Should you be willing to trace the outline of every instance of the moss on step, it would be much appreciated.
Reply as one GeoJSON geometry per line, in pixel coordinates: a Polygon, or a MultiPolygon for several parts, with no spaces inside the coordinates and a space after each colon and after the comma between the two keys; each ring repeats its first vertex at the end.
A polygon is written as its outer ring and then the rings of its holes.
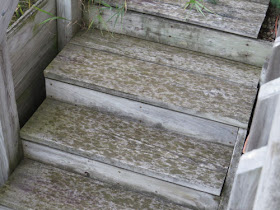
{"type": "Polygon", "coordinates": [[[24,139],[53,147],[68,152],[126,169],[186,186],[215,194],[219,194],[222,187],[232,153],[232,147],[225,146],[192,138],[166,131],[160,128],[147,127],[145,124],[134,120],[130,120],[119,117],[87,108],[79,107],[51,100],[46,100],[31,119],[24,127],[21,131],[21,137],[24,139]]]}
{"type": "Polygon", "coordinates": [[[10,178],[8,183],[2,188],[0,188],[0,203],[8,207],[15,209],[84,209],[186,209],[185,207],[179,206],[161,199],[149,194],[145,194],[127,190],[119,186],[107,184],[99,181],[90,179],[77,175],[52,167],[28,160],[24,160],[14,173],[10,178]]]}

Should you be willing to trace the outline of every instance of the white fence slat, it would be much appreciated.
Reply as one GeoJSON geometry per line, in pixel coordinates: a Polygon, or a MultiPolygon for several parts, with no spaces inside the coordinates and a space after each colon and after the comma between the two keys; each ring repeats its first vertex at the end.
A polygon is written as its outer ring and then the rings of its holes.
{"type": "Polygon", "coordinates": [[[280,119],[280,97],[278,97],[276,103],[275,101],[276,110],[274,114],[268,142],[267,152],[263,168],[261,175],[258,189],[254,206],[254,210],[261,210],[265,209],[274,210],[278,210],[280,207],[280,181],[279,177],[280,171],[280,119]]]}
{"type": "Polygon", "coordinates": [[[241,157],[239,164],[238,169],[235,176],[235,181],[232,189],[229,203],[228,210],[235,210],[252,209],[254,204],[255,197],[257,190],[261,172],[264,162],[264,158],[267,152],[267,147],[263,147],[261,148],[247,153],[241,157]]]}
{"type": "Polygon", "coordinates": [[[254,150],[267,145],[268,140],[272,124],[272,120],[275,115],[275,109],[276,111],[278,101],[280,97],[280,78],[279,78],[265,84],[261,87],[259,92],[258,99],[254,115],[250,131],[249,139],[246,148],[246,152],[254,150]]]}

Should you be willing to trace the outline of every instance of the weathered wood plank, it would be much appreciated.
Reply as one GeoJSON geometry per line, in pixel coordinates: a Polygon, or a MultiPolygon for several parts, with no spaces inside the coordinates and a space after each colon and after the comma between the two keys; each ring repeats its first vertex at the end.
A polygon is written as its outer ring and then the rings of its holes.
{"type": "Polygon", "coordinates": [[[10,62],[8,54],[8,49],[6,37],[6,31],[9,24],[18,1],[14,0],[4,0],[4,2],[1,2],[2,5],[0,13],[0,186],[5,183],[10,175],[17,165],[19,160],[21,157],[19,145],[19,124],[15,98],[14,88],[12,75],[10,62]]]}
{"type": "MultiPolygon", "coordinates": [[[[279,193],[280,183],[279,179],[280,169],[279,165],[280,161],[280,117],[279,119],[280,113],[280,103],[279,92],[278,94],[278,98],[272,100],[278,101],[275,104],[276,109],[274,113],[269,117],[273,118],[271,125],[269,129],[270,133],[268,141],[267,151],[266,155],[264,159],[264,163],[259,183],[259,185],[254,205],[254,210],[258,210],[267,209],[275,210],[279,209],[280,203],[280,191],[279,193]]],[[[280,80],[279,77],[278,81],[280,80]]]]}
{"type": "Polygon", "coordinates": [[[45,77],[83,87],[134,100],[185,113],[238,127],[246,128],[249,118],[256,92],[256,88],[252,88],[244,85],[229,83],[225,81],[207,76],[166,66],[101,51],[85,47],[69,44],[63,50],[44,71],[45,77]]]}
{"type": "Polygon", "coordinates": [[[232,147],[225,146],[203,141],[197,138],[180,135],[160,128],[152,127],[133,119],[127,119],[107,113],[103,113],[97,110],[67,104],[52,100],[46,100],[24,127],[21,131],[21,138],[48,146],[108,164],[135,172],[205,192],[215,195],[219,195],[221,190],[230,160],[232,151],[232,147]]]}
{"type": "Polygon", "coordinates": [[[129,190],[118,185],[105,183],[62,170],[54,167],[29,160],[24,160],[11,177],[9,181],[0,191],[0,202],[9,207],[16,209],[93,209],[167,209],[187,209],[187,208],[162,199],[154,195],[141,193],[131,190],[129,190]]]}
{"type": "Polygon", "coordinates": [[[261,171],[263,170],[264,160],[267,153],[267,147],[264,147],[257,150],[252,151],[247,153],[241,157],[237,172],[235,178],[234,185],[232,189],[229,205],[228,210],[242,209],[253,209],[254,203],[255,198],[258,187],[261,171]]]}
{"type": "Polygon", "coordinates": [[[193,116],[184,114],[138,102],[123,98],[99,92],[73,85],[52,80],[46,79],[46,88],[48,97],[54,98],[54,99],[82,106],[97,108],[100,110],[113,112],[113,113],[131,118],[140,120],[152,126],[157,126],[183,134],[196,137],[207,141],[219,143],[230,146],[234,146],[238,130],[238,128],[193,116]]]}
{"type": "MultiPolygon", "coordinates": [[[[187,3],[178,1],[167,1],[169,2],[158,0],[130,0],[128,4],[128,9],[138,12],[170,19],[182,22],[219,30],[222,31],[253,38],[257,38],[262,24],[265,17],[268,6],[268,4],[265,5],[246,1],[237,1],[219,0],[218,4],[213,4],[206,2],[204,3],[206,7],[216,13],[212,14],[205,11],[206,15],[204,17],[201,13],[197,12],[195,8],[191,10],[186,10],[182,7],[187,3]]],[[[115,6],[120,5],[124,2],[121,0],[108,0],[104,1],[115,6]]]]}
{"type": "Polygon", "coordinates": [[[262,84],[264,84],[275,79],[279,78],[280,76],[280,58],[279,60],[280,54],[280,36],[278,36],[275,41],[274,44],[272,54],[269,60],[267,68],[265,68],[263,73],[262,80],[262,84]]]}
{"type": "MultiPolygon", "coordinates": [[[[10,57],[12,65],[13,77],[20,121],[22,126],[33,113],[44,98],[45,96],[44,92],[38,90],[44,86],[44,80],[40,79],[43,77],[43,71],[45,68],[57,54],[57,33],[56,24],[55,20],[44,25],[38,25],[49,17],[47,14],[31,9],[24,14],[15,24],[8,29],[8,44],[10,57]]],[[[55,0],[40,0],[34,5],[54,14],[56,14],[55,0]]]]}
{"type": "Polygon", "coordinates": [[[81,1],[79,0],[56,0],[57,10],[57,16],[65,18],[66,19],[59,19],[58,22],[57,26],[58,34],[58,48],[60,52],[63,48],[78,31],[79,31],[81,22],[82,14],[81,1]]]}
{"type": "MultiPolygon", "coordinates": [[[[107,22],[105,27],[100,25],[97,27],[121,34],[123,34],[161,43],[191,50],[232,60],[250,64],[262,67],[263,64],[267,56],[271,53],[272,45],[271,43],[239,36],[210,29],[208,29],[188,24],[170,20],[154,16],[128,11],[123,20],[123,24],[118,23],[114,28],[114,20],[107,22]]],[[[84,15],[84,19],[88,24],[94,17],[96,21],[96,11],[95,7],[90,7],[85,10],[84,15]]],[[[109,20],[111,16],[115,14],[116,11],[112,10],[103,10],[103,16],[105,20],[109,20]]]]}
{"type": "Polygon", "coordinates": [[[19,144],[19,125],[18,116],[15,98],[14,88],[12,76],[11,68],[8,56],[8,52],[6,40],[4,40],[0,45],[0,129],[0,148],[1,152],[0,167],[0,186],[7,180],[8,176],[16,167],[21,156],[19,144]]]}
{"type": "Polygon", "coordinates": [[[158,43],[142,40],[132,37],[116,34],[112,35],[111,33],[103,32],[102,33],[98,30],[90,30],[88,31],[83,31],[77,34],[71,41],[71,43],[100,50],[130,57],[176,68],[188,71],[196,72],[218,78],[224,80],[253,87],[257,87],[259,79],[260,69],[261,68],[223,59],[192,51],[165,45],[164,47],[158,43]]]}
{"type": "Polygon", "coordinates": [[[258,97],[257,105],[256,106],[252,123],[249,137],[246,148],[247,152],[267,145],[271,130],[271,128],[280,97],[280,78],[279,78],[265,84],[261,86],[258,97]]]}
{"type": "Polygon", "coordinates": [[[2,0],[1,3],[0,20],[0,44],[6,37],[6,31],[8,27],[17,5],[18,4],[18,0],[2,0]]]}
{"type": "Polygon", "coordinates": [[[4,206],[3,207],[0,203],[0,210],[12,210],[12,209],[4,206]]]}
{"type": "Polygon", "coordinates": [[[246,137],[246,133],[247,131],[243,129],[239,129],[238,134],[231,161],[223,188],[220,201],[219,208],[217,209],[221,210],[225,210],[228,208],[230,196],[232,189],[232,188],[234,181],[234,177],[235,177],[239,162],[241,156],[244,143],[246,137]]]}
{"type": "MultiPolygon", "coordinates": [[[[153,0],[155,1],[159,1],[165,3],[177,5],[184,5],[185,2],[186,4],[186,1],[184,0],[153,0]]],[[[244,4],[247,2],[252,2],[261,4],[268,5],[270,0],[240,0],[237,2],[244,2],[244,4]]],[[[216,1],[217,5],[219,3],[224,4],[228,4],[232,2],[231,0],[224,0],[220,1],[218,0],[216,1]]],[[[207,5],[211,3],[212,5],[213,3],[213,1],[209,0],[205,0],[206,3],[207,1],[207,5]]]]}
{"type": "Polygon", "coordinates": [[[91,178],[109,182],[121,184],[138,191],[152,193],[163,197],[172,201],[189,207],[193,209],[210,209],[208,210],[216,209],[218,205],[218,198],[209,194],[201,192],[167,182],[161,181],[161,180],[146,176],[126,170],[105,164],[85,158],[65,152],[54,149],[27,141],[23,141],[24,152],[26,157],[44,163],[53,165],[56,167],[63,168],[76,173],[83,175],[87,174],[91,178]]]}

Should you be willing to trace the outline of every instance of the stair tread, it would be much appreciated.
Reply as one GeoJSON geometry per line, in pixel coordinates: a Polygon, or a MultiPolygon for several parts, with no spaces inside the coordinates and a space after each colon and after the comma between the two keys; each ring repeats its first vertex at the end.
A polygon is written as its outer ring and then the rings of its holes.
{"type": "Polygon", "coordinates": [[[47,99],[41,106],[21,131],[21,138],[68,152],[105,163],[146,175],[216,195],[220,195],[223,184],[230,161],[233,148],[224,145],[208,142],[192,137],[185,136],[156,127],[149,127],[141,122],[105,113],[89,108],[72,105],[49,99],[47,99]]]}
{"type": "Polygon", "coordinates": [[[126,56],[137,59],[177,68],[182,70],[191,71],[219,79],[252,87],[257,87],[261,70],[261,68],[238,62],[212,56],[192,51],[166,45],[163,45],[159,43],[148,41],[124,35],[113,33],[115,34],[98,30],[80,31],[70,42],[74,44],[82,46],[126,56]]]}
{"type": "Polygon", "coordinates": [[[54,167],[26,159],[18,167],[9,179],[9,180],[0,190],[0,204],[13,209],[185,209],[187,208],[172,203],[150,194],[146,194],[128,190],[118,185],[109,184],[71,173],[54,167]]]}
{"type": "MultiPolygon", "coordinates": [[[[264,20],[269,3],[269,1],[261,3],[263,4],[246,1],[240,1],[218,0],[218,4],[212,4],[204,1],[204,6],[215,13],[210,13],[203,9],[205,16],[198,12],[195,8],[191,10],[190,9],[186,10],[183,8],[186,2],[187,1],[161,0],[130,0],[128,4],[128,9],[139,12],[162,17],[174,20],[193,24],[222,31],[254,38],[257,38],[262,24],[264,20]]],[[[106,2],[113,5],[122,5],[123,0],[107,0],[106,2]]]]}
{"type": "MultiPolygon", "coordinates": [[[[170,109],[216,121],[239,127],[246,128],[250,115],[253,103],[256,93],[256,88],[232,82],[193,71],[187,71],[176,68],[122,55],[69,43],[45,70],[45,76],[48,78],[111,94],[170,109]]],[[[200,63],[197,59],[194,63],[200,63]]],[[[139,38],[138,42],[143,42],[139,38]]],[[[167,47],[162,44],[162,48],[167,47]]],[[[218,63],[222,59],[217,59],[218,63]]],[[[215,60],[214,56],[211,60],[215,60]]],[[[208,69],[213,67],[211,65],[208,69]]]]}

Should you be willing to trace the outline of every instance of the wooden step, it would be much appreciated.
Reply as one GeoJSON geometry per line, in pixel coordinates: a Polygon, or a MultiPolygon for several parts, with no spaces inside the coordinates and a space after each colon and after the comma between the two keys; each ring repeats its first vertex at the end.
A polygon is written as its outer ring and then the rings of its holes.
{"type": "Polygon", "coordinates": [[[142,40],[132,37],[119,34],[114,34],[97,30],[90,30],[88,31],[80,31],[70,42],[70,43],[85,47],[87,47],[98,50],[112,53],[154,63],[176,68],[181,70],[195,72],[215,78],[252,87],[257,87],[260,75],[261,68],[250,65],[211,56],[201,53],[169,46],[154,42],[142,40]]]}
{"type": "MultiPolygon", "coordinates": [[[[268,8],[269,2],[262,4],[246,1],[239,1],[219,0],[217,4],[212,4],[205,1],[204,3],[205,7],[214,12],[212,13],[208,12],[204,9],[205,17],[195,9],[183,9],[187,1],[177,0],[130,0],[127,5],[129,10],[161,17],[205,27],[231,33],[253,38],[257,38],[268,8]]],[[[106,2],[113,6],[122,5],[124,1],[120,0],[107,0],[106,2]]]]}
{"type": "MultiPolygon", "coordinates": [[[[232,74],[237,75],[236,81],[240,79],[248,73],[250,75],[256,75],[258,71],[255,67],[233,63],[213,57],[204,58],[207,60],[211,58],[212,62],[207,67],[206,63],[203,68],[207,69],[202,73],[200,61],[203,61],[204,57],[198,56],[194,57],[193,52],[178,49],[178,58],[181,52],[181,60],[185,59],[192,63],[188,66],[181,65],[179,69],[176,62],[165,63],[157,60],[159,55],[155,56],[153,61],[145,55],[139,44],[126,47],[120,44],[119,48],[129,48],[128,53],[123,50],[118,50],[113,46],[112,48],[106,47],[107,43],[104,43],[107,52],[97,45],[97,49],[83,46],[80,41],[80,45],[70,43],[64,49],[45,70],[45,77],[51,79],[110,94],[173,110],[238,127],[246,128],[250,115],[253,103],[256,93],[256,88],[250,87],[254,82],[257,83],[257,76],[252,76],[251,85],[243,84],[247,81],[239,82],[232,82],[233,78],[228,80],[223,76],[219,76],[226,72],[235,72],[232,74]],[[129,52],[140,50],[138,55],[129,52]],[[216,73],[210,73],[213,68],[216,73]]],[[[93,46],[96,41],[84,38],[84,45],[90,46],[89,41],[93,46]]],[[[141,46],[146,46],[146,52],[150,49],[147,42],[143,42],[141,46]]],[[[141,43],[143,41],[139,39],[130,41],[133,43],[137,41],[141,43]]],[[[169,59],[167,54],[161,57],[169,59]]],[[[129,37],[123,38],[128,42],[129,37]]],[[[165,49],[166,47],[162,45],[160,46],[165,49]]],[[[157,51],[158,55],[162,52],[157,51]]]]}
{"type": "MultiPolygon", "coordinates": [[[[102,10],[102,14],[105,24],[99,23],[97,17],[98,11],[95,6],[89,6],[84,13],[84,22],[89,23],[94,19],[94,26],[104,30],[108,30],[116,33],[123,34],[160,43],[173,46],[204,53],[236,61],[250,64],[262,67],[267,56],[271,55],[272,43],[246,37],[199,26],[152,15],[140,13],[133,11],[127,11],[123,19],[122,23],[119,22],[115,25],[115,19],[110,18],[118,11],[114,10],[102,10]]],[[[230,2],[234,3],[237,1],[232,1],[230,2]]]]}
{"type": "Polygon", "coordinates": [[[215,195],[220,195],[230,161],[233,149],[232,147],[200,140],[193,137],[189,137],[171,132],[161,128],[148,126],[134,119],[128,119],[88,108],[67,104],[53,100],[47,99],[21,131],[21,138],[29,142],[33,142],[89,159],[83,165],[92,160],[96,161],[169,182],[215,195]]]}
{"type": "Polygon", "coordinates": [[[150,194],[141,193],[129,190],[116,184],[115,185],[109,184],[78,175],[40,163],[26,159],[18,167],[9,179],[6,185],[0,188],[0,207],[5,205],[5,209],[79,209],[189,209],[187,208],[173,203],[150,194]]]}

